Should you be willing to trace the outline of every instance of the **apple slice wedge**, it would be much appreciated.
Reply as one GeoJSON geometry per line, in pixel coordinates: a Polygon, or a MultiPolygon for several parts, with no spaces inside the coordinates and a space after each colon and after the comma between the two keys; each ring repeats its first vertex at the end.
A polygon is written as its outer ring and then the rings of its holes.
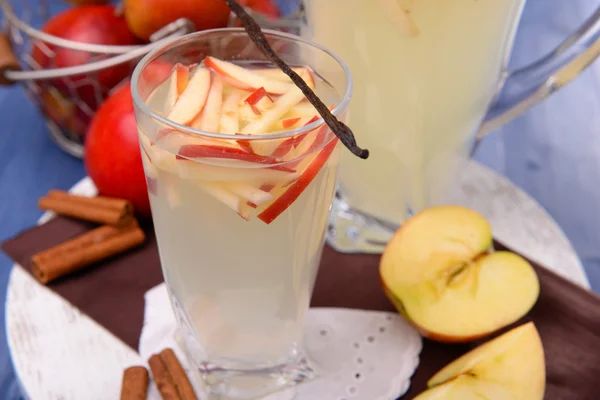
{"type": "Polygon", "coordinates": [[[176,63],[174,67],[171,75],[171,79],[168,92],[165,109],[168,114],[171,110],[175,104],[180,95],[183,93],[189,82],[189,68],[180,63],[176,63]]]}
{"type": "Polygon", "coordinates": [[[223,103],[223,89],[224,87],[223,82],[219,76],[213,75],[211,81],[211,86],[203,110],[195,119],[191,124],[192,128],[208,132],[218,133],[223,103]]]}
{"type": "Polygon", "coordinates": [[[429,389],[417,396],[413,400],[475,400],[486,399],[503,400],[507,399],[522,400],[543,400],[544,396],[546,379],[544,349],[538,332],[533,323],[529,322],[519,326],[479,346],[450,363],[433,376],[427,383],[429,389]]]}
{"type": "Polygon", "coordinates": [[[263,185],[259,188],[248,184],[242,183],[226,183],[225,187],[229,190],[243,199],[247,202],[253,205],[253,209],[254,208],[258,207],[268,202],[273,200],[274,196],[270,193],[268,191],[262,190],[263,185]]]}
{"type": "Polygon", "coordinates": [[[246,220],[249,220],[250,216],[242,207],[246,203],[241,198],[229,190],[221,183],[201,181],[197,184],[207,193],[237,213],[246,220]]]}
{"type": "Polygon", "coordinates": [[[177,62],[173,67],[168,79],[168,85],[166,85],[162,82],[154,89],[146,101],[149,107],[162,115],[168,115],[173,107],[178,98],[183,92],[187,86],[189,81],[189,73],[190,67],[177,62]]]}
{"type": "Polygon", "coordinates": [[[238,92],[232,92],[228,94],[224,101],[220,121],[220,133],[229,134],[236,134],[240,130],[239,117],[239,105],[241,97],[238,92]]]}
{"type": "Polygon", "coordinates": [[[338,138],[334,138],[331,142],[326,145],[314,158],[308,166],[302,173],[298,180],[288,187],[288,189],[281,195],[268,207],[257,216],[268,225],[272,222],[292,204],[293,204],[310,184],[320,171],[329,158],[331,154],[334,150],[339,140],[338,138]]]}
{"type": "Polygon", "coordinates": [[[287,92],[292,85],[275,79],[270,79],[255,73],[250,70],[229,62],[225,61],[210,56],[205,58],[204,65],[220,75],[223,80],[228,83],[243,90],[255,90],[263,86],[267,92],[273,94],[283,94],[287,92]]]}
{"type": "Polygon", "coordinates": [[[207,100],[211,85],[211,72],[206,68],[198,67],[190,78],[187,86],[179,97],[168,115],[168,119],[176,123],[186,125],[190,123],[203,109],[207,100]]]}

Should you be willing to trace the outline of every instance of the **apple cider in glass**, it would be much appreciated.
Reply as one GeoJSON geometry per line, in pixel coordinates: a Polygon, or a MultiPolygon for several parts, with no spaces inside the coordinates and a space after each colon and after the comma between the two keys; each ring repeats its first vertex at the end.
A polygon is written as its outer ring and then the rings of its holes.
{"type": "MultiPolygon", "coordinates": [[[[282,71],[261,60],[226,60],[222,51],[199,58],[197,62],[177,61],[169,69],[168,77],[158,84],[144,81],[160,58],[147,62],[137,86],[140,96],[136,111],[142,156],[163,272],[187,353],[194,366],[205,374],[216,368],[222,370],[249,371],[254,378],[262,371],[279,385],[286,379],[295,380],[289,366],[302,357],[301,346],[303,319],[308,308],[325,238],[329,210],[335,190],[340,151],[338,140],[302,93],[282,71]],[[286,371],[285,379],[276,377],[277,367],[286,371]]],[[[294,70],[339,119],[343,119],[351,87],[342,64],[323,50],[302,41],[294,70]],[[343,78],[343,85],[331,83],[301,58],[303,47],[332,63],[324,72],[343,78]]],[[[293,43],[300,38],[279,35],[280,41],[293,43]]],[[[211,33],[217,38],[240,30],[211,33]]],[[[256,382],[251,391],[265,384],[256,382]]]]}
{"type": "Polygon", "coordinates": [[[349,123],[361,144],[370,150],[371,155],[366,162],[343,154],[340,170],[340,193],[343,205],[335,208],[333,223],[338,228],[330,243],[342,251],[381,251],[395,229],[409,214],[446,201],[461,165],[468,157],[474,143],[475,135],[497,90],[507,53],[525,0],[304,0],[307,20],[303,35],[336,51],[347,63],[355,78],[353,108],[349,123]],[[393,227],[379,234],[369,217],[373,217],[383,222],[382,227],[393,227]]]}

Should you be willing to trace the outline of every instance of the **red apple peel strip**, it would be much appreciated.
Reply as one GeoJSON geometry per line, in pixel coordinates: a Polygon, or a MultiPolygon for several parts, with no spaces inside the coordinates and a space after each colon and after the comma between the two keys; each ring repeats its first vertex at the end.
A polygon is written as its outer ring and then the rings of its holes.
{"type": "Polygon", "coordinates": [[[298,180],[293,184],[266,209],[259,214],[257,217],[267,224],[272,222],[292,204],[293,204],[309,185],[318,174],[327,161],[334,150],[339,140],[338,138],[334,138],[331,142],[324,147],[302,174],[298,180]]]}

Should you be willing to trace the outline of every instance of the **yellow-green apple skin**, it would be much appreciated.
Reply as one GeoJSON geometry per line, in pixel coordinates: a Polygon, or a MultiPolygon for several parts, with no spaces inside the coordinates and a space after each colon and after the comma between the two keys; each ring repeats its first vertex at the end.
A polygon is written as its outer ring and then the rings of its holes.
{"type": "Polygon", "coordinates": [[[440,206],[427,209],[410,218],[396,233],[385,249],[380,262],[380,275],[384,291],[392,303],[424,336],[437,341],[453,343],[467,342],[483,338],[516,321],[527,313],[534,305],[539,295],[539,281],[531,265],[519,255],[505,251],[494,252],[491,226],[485,218],[473,210],[459,206],[440,206]]]}
{"type": "Polygon", "coordinates": [[[417,396],[414,400],[543,400],[544,396],[546,379],[544,353],[542,344],[538,332],[532,322],[521,325],[498,337],[483,344],[447,365],[432,377],[428,382],[429,389],[417,396]]]}

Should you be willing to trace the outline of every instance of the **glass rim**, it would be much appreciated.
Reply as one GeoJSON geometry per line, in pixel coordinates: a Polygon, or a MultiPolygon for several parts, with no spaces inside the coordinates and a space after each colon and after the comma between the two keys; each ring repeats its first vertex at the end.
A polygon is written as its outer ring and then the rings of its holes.
{"type": "MultiPolygon", "coordinates": [[[[138,84],[141,73],[150,62],[161,54],[166,47],[174,45],[179,41],[192,39],[210,34],[217,34],[242,33],[247,34],[244,28],[218,28],[195,32],[176,38],[162,46],[153,50],[144,56],[137,64],[132,74],[130,87],[134,104],[142,110],[145,114],[171,128],[181,132],[214,138],[234,140],[266,140],[287,138],[304,134],[313,130],[325,123],[324,119],[319,114],[319,119],[307,125],[295,129],[272,134],[255,135],[249,134],[225,134],[200,130],[174,122],[165,117],[158,114],[153,110],[141,99],[138,89],[138,84]]],[[[353,79],[349,67],[337,54],[325,47],[296,35],[268,29],[261,29],[265,35],[278,37],[301,43],[318,49],[334,59],[342,68],[345,74],[347,84],[345,93],[331,113],[337,115],[348,107],[353,91],[353,79]]]]}

